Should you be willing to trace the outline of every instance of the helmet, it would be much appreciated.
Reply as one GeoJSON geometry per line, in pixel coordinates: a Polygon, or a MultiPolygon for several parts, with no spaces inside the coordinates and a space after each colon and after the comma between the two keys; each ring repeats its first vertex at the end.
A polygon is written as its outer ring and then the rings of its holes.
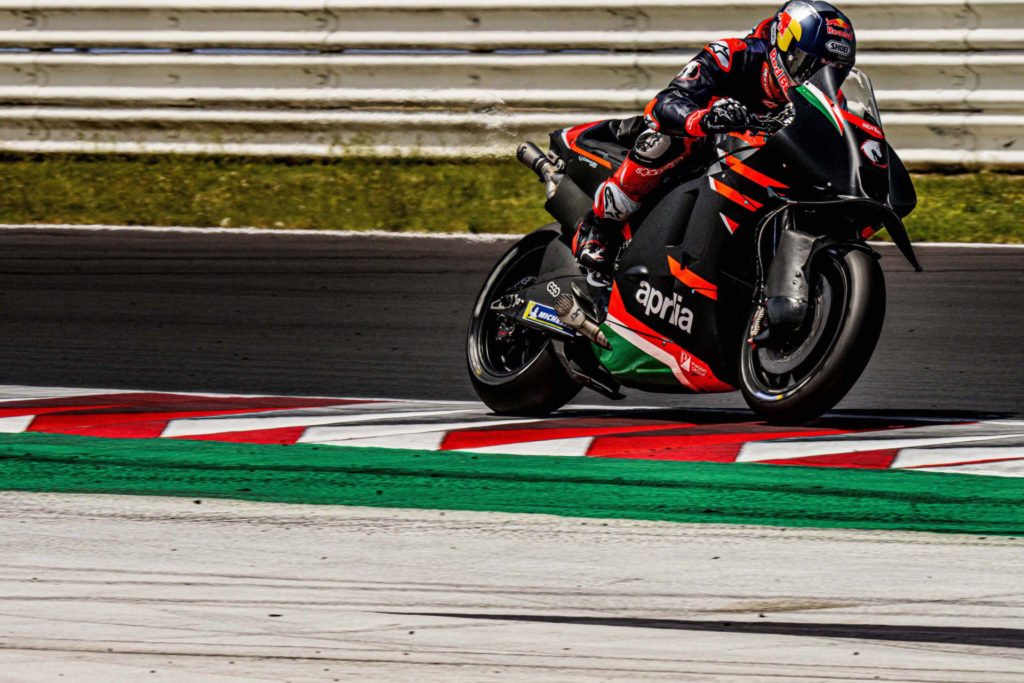
{"type": "Polygon", "coordinates": [[[830,66],[837,72],[838,82],[842,82],[855,63],[856,41],[851,21],[832,5],[820,0],[794,0],[784,5],[772,21],[769,34],[771,67],[778,84],[784,89],[792,85],[800,85],[825,65],[830,66]]]}

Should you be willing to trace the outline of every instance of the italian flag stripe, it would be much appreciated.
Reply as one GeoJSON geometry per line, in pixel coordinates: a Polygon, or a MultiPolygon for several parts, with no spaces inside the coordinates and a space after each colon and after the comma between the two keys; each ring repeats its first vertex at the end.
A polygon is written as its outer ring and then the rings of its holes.
{"type": "Polygon", "coordinates": [[[842,121],[841,112],[829,99],[825,94],[820,91],[817,87],[810,83],[806,83],[796,89],[814,106],[823,113],[836,128],[839,134],[843,136],[844,130],[844,125],[842,121]]]}

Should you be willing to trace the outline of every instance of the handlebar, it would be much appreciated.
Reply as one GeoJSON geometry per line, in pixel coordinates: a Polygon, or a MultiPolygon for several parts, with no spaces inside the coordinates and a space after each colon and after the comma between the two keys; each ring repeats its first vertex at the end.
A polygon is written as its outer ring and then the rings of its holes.
{"type": "Polygon", "coordinates": [[[749,127],[750,131],[772,134],[791,123],[794,117],[794,109],[792,104],[787,104],[784,108],[777,112],[766,114],[752,114],[750,118],[754,121],[755,125],[749,127]]]}

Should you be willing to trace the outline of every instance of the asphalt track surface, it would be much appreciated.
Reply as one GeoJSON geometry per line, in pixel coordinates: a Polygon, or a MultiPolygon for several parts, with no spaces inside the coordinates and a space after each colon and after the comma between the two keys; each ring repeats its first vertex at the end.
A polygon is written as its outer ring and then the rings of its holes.
{"type": "MultiPolygon", "coordinates": [[[[464,365],[464,333],[472,302],[489,268],[510,243],[508,239],[445,239],[407,236],[167,231],[75,230],[31,227],[0,231],[0,384],[152,389],[156,390],[461,400],[475,398],[464,365]]],[[[838,409],[856,412],[1014,417],[1024,414],[1024,248],[919,247],[924,273],[915,273],[892,246],[880,245],[888,290],[888,309],[881,341],[865,374],[838,409]]],[[[738,393],[715,396],[660,395],[631,391],[626,404],[705,408],[745,407],[738,393]]],[[[595,392],[583,391],[575,403],[606,404],[595,392]]]]}

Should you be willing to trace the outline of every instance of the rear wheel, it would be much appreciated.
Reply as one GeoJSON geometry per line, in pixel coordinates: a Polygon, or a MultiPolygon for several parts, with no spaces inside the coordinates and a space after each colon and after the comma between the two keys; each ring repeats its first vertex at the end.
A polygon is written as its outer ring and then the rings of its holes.
{"type": "Polygon", "coordinates": [[[471,381],[479,398],[497,414],[542,416],[556,410],[574,397],[582,387],[568,376],[555,354],[550,337],[544,333],[518,323],[490,307],[493,302],[529,286],[539,275],[545,251],[552,240],[559,236],[555,231],[539,230],[522,239],[501,258],[488,277],[476,301],[467,336],[467,358],[471,381]]]}
{"type": "MultiPolygon", "coordinates": [[[[761,417],[777,423],[802,423],[815,418],[833,407],[850,390],[869,362],[882,328],[885,306],[885,291],[882,271],[873,256],[857,248],[844,252],[828,250],[817,253],[812,264],[811,299],[807,316],[802,326],[783,342],[756,347],[743,343],[740,360],[741,390],[748,405],[761,417]]],[[[749,337],[754,321],[753,314],[746,329],[749,337]]]]}

